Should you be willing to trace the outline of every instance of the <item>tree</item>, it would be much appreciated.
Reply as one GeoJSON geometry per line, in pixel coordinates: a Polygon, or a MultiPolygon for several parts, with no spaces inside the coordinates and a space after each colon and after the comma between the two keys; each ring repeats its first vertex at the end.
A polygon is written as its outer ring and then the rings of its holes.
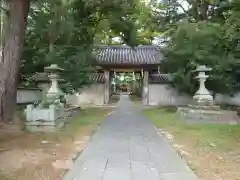
{"type": "Polygon", "coordinates": [[[3,58],[0,63],[0,121],[10,121],[14,113],[14,109],[16,98],[16,92],[19,80],[20,61],[23,48],[25,30],[27,23],[27,18],[30,5],[30,0],[10,0],[9,3],[9,19],[8,32],[6,35],[6,39],[3,52],[3,58]]]}
{"type": "Polygon", "coordinates": [[[0,57],[1,60],[3,56],[3,48],[5,39],[5,35],[7,31],[6,26],[8,18],[8,10],[6,6],[7,6],[6,2],[5,1],[1,1],[0,6],[1,7],[0,12],[0,22],[1,26],[0,31],[0,54],[1,52],[0,57]]]}
{"type": "Polygon", "coordinates": [[[226,20],[214,22],[210,21],[201,21],[194,23],[184,22],[177,23],[176,29],[169,34],[170,39],[164,52],[166,56],[164,63],[166,70],[175,74],[175,76],[173,84],[181,91],[193,94],[196,90],[196,81],[194,80],[192,70],[194,70],[198,64],[204,64],[213,68],[211,75],[207,83],[207,87],[214,92],[225,93],[233,93],[239,89],[239,71],[240,67],[239,58],[239,10],[235,4],[239,1],[234,1],[232,5],[231,11],[224,15],[226,20]]]}
{"type": "Polygon", "coordinates": [[[232,7],[232,1],[228,0],[194,0],[196,1],[188,0],[167,0],[166,4],[167,4],[168,11],[168,16],[171,16],[173,20],[174,19],[179,20],[183,18],[184,18],[191,22],[204,21],[211,21],[215,22],[220,21],[224,21],[224,13],[231,9],[232,7]],[[173,13],[173,15],[169,14],[169,13],[173,13]]]}

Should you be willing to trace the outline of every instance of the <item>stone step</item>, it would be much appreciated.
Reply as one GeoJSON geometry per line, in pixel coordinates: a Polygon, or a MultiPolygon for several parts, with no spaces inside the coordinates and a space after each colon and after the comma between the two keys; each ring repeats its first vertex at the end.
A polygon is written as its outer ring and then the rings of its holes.
{"type": "Polygon", "coordinates": [[[184,120],[188,122],[195,123],[206,123],[225,124],[238,124],[240,123],[240,119],[237,114],[237,112],[233,111],[214,110],[195,109],[189,108],[178,108],[178,111],[184,120]]]}
{"type": "Polygon", "coordinates": [[[197,105],[189,104],[188,107],[193,109],[197,109],[210,110],[221,110],[220,106],[214,105],[209,106],[207,105],[197,105]]]}

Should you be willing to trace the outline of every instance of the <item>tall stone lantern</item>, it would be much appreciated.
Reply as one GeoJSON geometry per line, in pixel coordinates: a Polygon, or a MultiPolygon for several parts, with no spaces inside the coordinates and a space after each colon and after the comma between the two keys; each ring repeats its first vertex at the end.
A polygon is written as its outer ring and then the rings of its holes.
{"type": "Polygon", "coordinates": [[[59,100],[60,100],[60,96],[64,94],[62,92],[59,88],[59,81],[61,81],[59,74],[60,73],[64,71],[63,69],[58,67],[57,64],[52,64],[48,67],[46,67],[45,66],[44,71],[50,75],[48,75],[50,82],[50,87],[46,94],[46,101],[49,103],[56,104],[56,101],[59,100]]]}
{"type": "Polygon", "coordinates": [[[113,87],[113,92],[116,93],[116,85],[115,78],[113,78],[111,83],[113,87]]]}
{"type": "Polygon", "coordinates": [[[212,68],[208,68],[204,65],[199,65],[196,70],[193,71],[198,73],[198,74],[196,78],[199,82],[199,88],[198,90],[193,97],[194,101],[195,99],[197,103],[205,105],[212,105],[213,103],[213,97],[210,92],[206,89],[205,84],[206,81],[209,76],[205,74],[207,73],[205,72],[209,72],[213,69],[212,68]]]}
{"type": "Polygon", "coordinates": [[[192,104],[188,104],[188,106],[186,107],[178,107],[178,111],[184,120],[191,123],[202,123],[207,124],[205,123],[216,124],[236,124],[239,122],[239,118],[237,114],[237,112],[227,110],[222,110],[219,105],[214,105],[213,101],[213,97],[210,92],[206,89],[205,84],[206,80],[210,76],[206,75],[206,72],[210,72],[213,68],[209,68],[204,65],[199,65],[194,72],[197,72],[198,74],[196,78],[199,82],[199,88],[198,90],[193,97],[196,103],[192,104]]]}

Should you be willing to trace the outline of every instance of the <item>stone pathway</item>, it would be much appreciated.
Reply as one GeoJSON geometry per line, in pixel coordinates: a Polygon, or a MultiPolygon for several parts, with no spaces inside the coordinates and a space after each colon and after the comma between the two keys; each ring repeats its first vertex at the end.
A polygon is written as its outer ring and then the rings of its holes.
{"type": "Polygon", "coordinates": [[[196,176],[162,136],[158,134],[156,130],[148,120],[142,115],[138,109],[133,106],[127,95],[122,95],[117,107],[114,112],[109,115],[96,134],[94,135],[89,143],[82,153],[75,162],[74,166],[65,176],[62,180],[197,180],[196,176]]]}

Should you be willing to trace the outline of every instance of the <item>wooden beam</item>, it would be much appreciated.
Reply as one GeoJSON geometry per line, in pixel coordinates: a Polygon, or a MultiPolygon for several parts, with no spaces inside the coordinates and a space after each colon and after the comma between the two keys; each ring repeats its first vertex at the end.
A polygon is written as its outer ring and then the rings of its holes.
{"type": "Polygon", "coordinates": [[[132,72],[141,71],[141,69],[116,69],[112,68],[111,70],[110,68],[110,71],[121,72],[132,72]]]}
{"type": "Polygon", "coordinates": [[[110,93],[110,72],[108,71],[104,71],[105,80],[104,89],[104,104],[108,104],[109,103],[110,93]]]}
{"type": "Polygon", "coordinates": [[[148,105],[149,103],[149,88],[148,79],[149,75],[148,71],[144,71],[143,74],[143,85],[142,100],[144,105],[148,105]]]}
{"type": "Polygon", "coordinates": [[[131,64],[106,64],[104,65],[102,64],[97,65],[99,66],[103,69],[109,70],[113,69],[117,70],[118,69],[125,69],[123,70],[132,69],[137,69],[135,70],[142,69],[150,70],[154,69],[156,70],[159,68],[157,67],[161,65],[159,64],[146,64],[142,65],[136,64],[137,65],[131,64]]]}

